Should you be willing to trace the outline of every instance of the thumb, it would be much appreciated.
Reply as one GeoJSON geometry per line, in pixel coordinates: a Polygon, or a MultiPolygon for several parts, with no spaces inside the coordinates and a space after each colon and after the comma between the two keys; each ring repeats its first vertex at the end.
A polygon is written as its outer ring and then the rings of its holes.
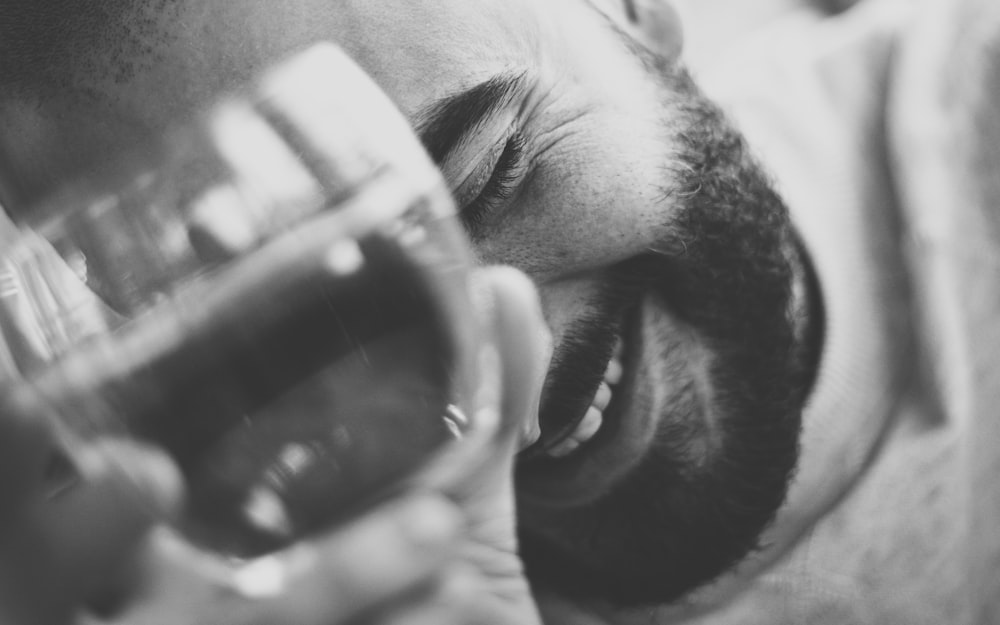
{"type": "Polygon", "coordinates": [[[75,484],[38,504],[32,513],[33,535],[38,542],[36,556],[46,565],[35,569],[47,579],[34,587],[44,591],[49,602],[65,601],[69,604],[92,599],[111,600],[130,583],[128,567],[151,526],[173,515],[181,500],[181,480],[175,467],[164,455],[152,449],[125,442],[101,440],[90,444],[74,455],[79,476],[75,484]]]}
{"type": "Polygon", "coordinates": [[[513,461],[527,424],[537,425],[538,400],[550,353],[551,340],[543,320],[539,299],[532,283],[523,273],[508,267],[491,267],[478,272],[477,279],[490,290],[494,337],[501,365],[500,428],[496,458],[465,489],[461,502],[467,513],[470,539],[466,557],[489,576],[515,578],[520,575],[520,563],[516,556],[515,516],[513,490],[513,461]]]}
{"type": "Polygon", "coordinates": [[[502,435],[508,437],[510,444],[523,447],[538,437],[538,408],[542,387],[552,348],[551,336],[544,321],[538,295],[533,284],[525,274],[511,267],[495,266],[481,270],[481,277],[492,290],[494,333],[501,364],[502,388],[501,403],[502,435]]]}
{"type": "Polygon", "coordinates": [[[9,526],[0,540],[0,601],[4,614],[17,615],[15,623],[63,623],[78,608],[99,593],[107,591],[128,564],[149,527],[175,505],[178,498],[179,480],[173,466],[154,452],[127,445],[101,441],[75,450],[70,479],[62,480],[63,488],[33,493],[15,523],[9,526]]]}

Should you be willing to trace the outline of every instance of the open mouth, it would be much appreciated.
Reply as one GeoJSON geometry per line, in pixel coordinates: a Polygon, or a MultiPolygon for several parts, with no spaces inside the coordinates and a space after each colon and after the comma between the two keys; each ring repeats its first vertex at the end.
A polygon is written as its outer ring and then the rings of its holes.
{"type": "Polygon", "coordinates": [[[612,438],[623,415],[629,384],[629,372],[634,370],[631,360],[635,350],[630,347],[637,337],[638,314],[626,314],[613,339],[613,346],[605,360],[602,375],[586,392],[590,398],[586,404],[580,401],[580,407],[569,420],[547,419],[544,410],[542,416],[542,434],[536,443],[521,453],[518,461],[523,465],[554,468],[555,465],[570,465],[579,457],[585,456],[588,449],[598,446],[605,440],[612,438]]]}
{"type": "Polygon", "coordinates": [[[624,361],[625,342],[619,334],[612,352],[606,363],[603,375],[593,390],[589,404],[573,419],[563,424],[542,423],[543,434],[535,445],[522,455],[523,460],[536,459],[540,461],[568,459],[579,453],[601,434],[611,428],[617,415],[614,410],[620,406],[617,396],[624,374],[624,361]]]}
{"type": "Polygon", "coordinates": [[[568,457],[594,438],[604,424],[605,418],[604,414],[610,407],[616,390],[623,377],[624,371],[622,361],[624,349],[623,340],[619,337],[608,361],[602,378],[586,411],[573,426],[565,429],[546,444],[543,453],[555,459],[568,457]]]}
{"type": "Polygon", "coordinates": [[[541,432],[537,441],[519,454],[516,467],[516,478],[519,501],[545,507],[574,507],[600,498],[646,457],[660,427],[664,405],[665,351],[670,343],[663,336],[673,326],[671,309],[658,287],[662,273],[658,258],[643,255],[625,261],[613,268],[608,281],[612,288],[597,301],[593,316],[563,339],[543,390],[539,425],[541,432]]]}

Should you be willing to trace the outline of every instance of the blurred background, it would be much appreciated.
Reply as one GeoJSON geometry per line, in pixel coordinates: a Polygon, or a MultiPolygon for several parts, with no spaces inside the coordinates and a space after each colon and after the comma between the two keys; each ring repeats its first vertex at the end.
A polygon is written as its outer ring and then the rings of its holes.
{"type": "Polygon", "coordinates": [[[859,0],[674,0],[684,20],[686,32],[685,47],[688,64],[696,74],[706,71],[721,58],[725,57],[726,51],[752,33],[774,21],[798,12],[812,12],[836,14],[859,2],[859,0]]]}

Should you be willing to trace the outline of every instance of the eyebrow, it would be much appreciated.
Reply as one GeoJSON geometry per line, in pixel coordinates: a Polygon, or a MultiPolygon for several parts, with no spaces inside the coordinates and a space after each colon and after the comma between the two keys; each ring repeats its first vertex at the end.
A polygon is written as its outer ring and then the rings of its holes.
{"type": "Polygon", "coordinates": [[[510,105],[526,88],[525,72],[499,74],[458,94],[434,102],[416,116],[416,129],[425,147],[435,162],[441,164],[471,134],[510,105]]]}

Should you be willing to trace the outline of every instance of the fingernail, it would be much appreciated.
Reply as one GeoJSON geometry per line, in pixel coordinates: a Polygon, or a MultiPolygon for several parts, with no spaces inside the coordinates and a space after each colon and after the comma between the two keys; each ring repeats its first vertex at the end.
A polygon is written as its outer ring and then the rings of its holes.
{"type": "Polygon", "coordinates": [[[441,498],[437,497],[425,496],[407,504],[398,520],[401,527],[406,536],[417,546],[436,547],[451,540],[457,535],[460,525],[460,516],[455,507],[441,498]]]}

